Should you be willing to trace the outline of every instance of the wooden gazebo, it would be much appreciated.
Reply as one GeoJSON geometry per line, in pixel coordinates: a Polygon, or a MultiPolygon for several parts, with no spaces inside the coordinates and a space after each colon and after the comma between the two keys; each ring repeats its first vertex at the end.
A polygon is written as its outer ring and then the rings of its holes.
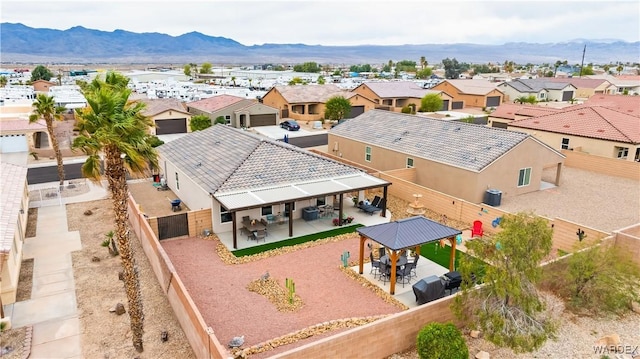
{"type": "Polygon", "coordinates": [[[357,230],[360,235],[360,250],[359,273],[363,275],[365,241],[369,239],[378,243],[383,246],[388,250],[391,263],[390,294],[395,294],[396,274],[396,265],[400,251],[410,248],[416,248],[416,252],[419,253],[420,246],[427,243],[448,239],[452,246],[449,268],[450,272],[454,270],[456,246],[456,236],[462,233],[461,231],[451,227],[446,226],[422,216],[417,216],[386,223],[358,228],[357,230]]]}

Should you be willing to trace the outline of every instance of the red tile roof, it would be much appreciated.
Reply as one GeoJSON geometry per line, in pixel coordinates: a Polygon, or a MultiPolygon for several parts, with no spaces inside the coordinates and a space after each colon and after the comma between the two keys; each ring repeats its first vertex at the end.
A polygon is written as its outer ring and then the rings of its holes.
{"type": "Polygon", "coordinates": [[[601,106],[610,108],[636,116],[640,116],[640,96],[611,95],[598,94],[591,97],[583,104],[589,106],[601,106]]]}
{"type": "Polygon", "coordinates": [[[197,101],[191,102],[187,105],[190,107],[207,112],[214,112],[231,105],[246,99],[240,97],[224,94],[197,101]]]}
{"type": "Polygon", "coordinates": [[[636,144],[640,144],[640,119],[636,116],[605,107],[595,106],[590,107],[586,106],[582,107],[573,107],[570,109],[547,115],[524,119],[512,122],[509,126],[514,127],[534,129],[544,131],[578,136],[636,144]]]}

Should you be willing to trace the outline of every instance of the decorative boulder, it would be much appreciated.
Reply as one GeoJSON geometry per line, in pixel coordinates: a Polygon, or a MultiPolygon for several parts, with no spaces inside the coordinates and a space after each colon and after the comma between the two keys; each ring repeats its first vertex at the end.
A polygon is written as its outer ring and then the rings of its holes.
{"type": "Polygon", "coordinates": [[[490,355],[489,353],[484,351],[479,351],[475,356],[476,359],[490,359],[490,355]]]}
{"type": "Polygon", "coordinates": [[[121,315],[125,313],[126,311],[123,304],[122,303],[118,303],[115,308],[115,312],[117,315],[121,315]]]}

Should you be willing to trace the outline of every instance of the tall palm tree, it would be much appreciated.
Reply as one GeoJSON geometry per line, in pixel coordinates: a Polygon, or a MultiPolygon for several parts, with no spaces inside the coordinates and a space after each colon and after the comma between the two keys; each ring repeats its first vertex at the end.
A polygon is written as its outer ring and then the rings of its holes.
{"type": "Polygon", "coordinates": [[[115,216],[116,237],[123,267],[125,288],[128,302],[133,345],[138,352],[143,352],[143,308],[138,274],[130,243],[130,233],[127,204],[128,188],[126,180],[127,171],[132,175],[150,175],[150,167],[157,168],[157,153],[149,142],[151,137],[148,133],[148,128],[153,125],[152,120],[141,113],[145,106],[142,102],[128,102],[131,91],[126,86],[128,79],[120,74],[109,73],[104,81],[97,79],[82,88],[88,103],[88,108],[78,111],[77,126],[81,134],[74,140],[73,147],[80,149],[89,156],[82,167],[83,175],[93,181],[99,182],[101,178],[99,153],[104,153],[105,163],[104,172],[112,198],[115,216]]]}
{"type": "Polygon", "coordinates": [[[427,65],[427,61],[425,56],[421,56],[420,58],[420,62],[421,68],[423,71],[426,65],[427,65]]]}
{"type": "Polygon", "coordinates": [[[57,138],[55,134],[53,120],[62,120],[65,109],[64,107],[56,106],[54,98],[45,94],[38,94],[36,100],[33,104],[34,109],[29,118],[29,122],[31,123],[35,122],[41,118],[45,120],[47,129],[56,158],[59,181],[60,186],[64,185],[65,176],[62,157],[57,138]]]}

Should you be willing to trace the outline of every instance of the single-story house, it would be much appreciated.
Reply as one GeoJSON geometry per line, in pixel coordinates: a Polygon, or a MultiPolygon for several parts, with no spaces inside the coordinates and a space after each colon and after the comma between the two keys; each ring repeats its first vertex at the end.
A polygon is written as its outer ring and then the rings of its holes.
{"type": "MultiPolygon", "coordinates": [[[[509,129],[530,134],[541,141],[556,149],[565,149],[579,151],[595,155],[631,161],[640,161],[640,118],[637,113],[631,114],[600,106],[588,106],[583,105],[572,107],[556,113],[515,121],[509,124],[509,129]]],[[[636,101],[640,106],[640,98],[636,101]]]]}
{"type": "Polygon", "coordinates": [[[39,120],[33,123],[29,123],[29,120],[21,119],[2,119],[0,122],[0,153],[30,152],[36,149],[47,149],[51,148],[48,134],[46,124],[44,120],[39,120]]]}
{"type": "Polygon", "coordinates": [[[191,132],[190,126],[191,114],[187,111],[180,100],[173,98],[164,98],[162,99],[148,99],[140,100],[147,105],[142,113],[153,120],[155,127],[150,130],[153,135],[162,135],[182,133],[186,133],[191,132]]]}
{"type": "Polygon", "coordinates": [[[513,101],[520,97],[524,97],[535,96],[536,100],[541,101],[556,101],[568,102],[575,98],[577,88],[567,81],[561,82],[549,81],[545,78],[539,78],[537,79],[518,79],[508,82],[501,83],[497,86],[505,95],[507,101],[513,101]]]}
{"type": "MultiPolygon", "coordinates": [[[[253,218],[265,218],[272,215],[281,214],[290,219],[301,218],[303,208],[325,204],[332,204],[342,212],[343,194],[356,192],[360,196],[365,189],[383,188],[384,196],[390,183],[368,174],[358,169],[290,145],[228,126],[216,125],[204,130],[191,133],[158,147],[159,165],[167,184],[180,199],[192,210],[211,209],[213,233],[232,232],[235,246],[239,219],[247,215],[253,218]]],[[[294,236],[293,221],[289,220],[289,237],[294,236]]],[[[383,217],[386,210],[385,206],[382,210],[383,217]]]]}
{"type": "Polygon", "coordinates": [[[577,99],[587,99],[596,94],[605,94],[607,90],[611,85],[611,83],[604,79],[579,78],[575,78],[545,78],[543,79],[550,82],[563,83],[568,83],[576,87],[576,90],[574,96],[577,99]]]}
{"type": "Polygon", "coordinates": [[[496,87],[496,83],[485,80],[479,80],[467,79],[463,80],[447,79],[433,87],[432,90],[442,91],[451,96],[451,110],[462,109],[466,107],[499,107],[504,101],[505,95],[496,87]]]}
{"type": "Polygon", "coordinates": [[[326,102],[333,97],[341,96],[349,100],[351,107],[351,113],[344,118],[352,118],[376,107],[376,102],[360,94],[344,90],[333,84],[326,84],[324,85],[301,85],[275,86],[268,91],[262,98],[262,102],[267,105],[278,109],[281,114],[281,118],[290,118],[301,121],[309,121],[324,120],[326,102]]]}
{"type": "Polygon", "coordinates": [[[375,82],[372,81],[363,83],[351,91],[373,100],[377,104],[376,109],[388,110],[390,111],[401,112],[402,108],[412,104],[416,106],[416,110],[420,108],[421,104],[421,99],[428,94],[436,93],[443,99],[443,105],[440,111],[446,111],[450,110],[452,97],[442,91],[436,91],[420,87],[415,82],[409,81],[375,82]]]}
{"type": "Polygon", "coordinates": [[[528,134],[472,124],[427,118],[378,110],[372,110],[331,129],[328,133],[329,147],[335,149],[335,154],[345,159],[383,171],[401,168],[415,168],[415,183],[475,203],[482,202],[488,188],[501,191],[503,197],[514,196],[539,190],[541,186],[541,177],[543,169],[552,165],[557,166],[555,185],[559,185],[560,171],[565,158],[561,153],[528,134]]]}
{"type": "Polygon", "coordinates": [[[601,106],[617,110],[631,115],[640,116],[640,96],[611,95],[609,94],[599,94],[590,97],[590,98],[582,104],[589,106],[601,106]]]}
{"type": "Polygon", "coordinates": [[[1,305],[11,304],[15,302],[22,258],[22,253],[26,230],[28,211],[27,167],[1,162],[0,165],[3,181],[1,188],[2,215],[0,217],[0,289],[1,305]]]}
{"type": "Polygon", "coordinates": [[[640,76],[636,75],[617,75],[603,74],[601,75],[591,75],[587,77],[594,79],[602,79],[607,80],[610,84],[605,93],[614,95],[617,94],[621,95],[625,93],[629,95],[640,95],[640,76]]]}
{"type": "Polygon", "coordinates": [[[544,106],[529,105],[510,103],[505,103],[498,107],[488,117],[487,125],[491,127],[503,128],[506,129],[509,123],[516,120],[544,115],[560,111],[560,109],[544,106]]]}
{"type": "Polygon", "coordinates": [[[270,126],[277,125],[279,121],[279,111],[275,108],[263,104],[253,99],[247,99],[236,96],[224,94],[188,103],[187,106],[189,112],[194,115],[206,115],[213,121],[219,117],[223,117],[227,123],[236,128],[242,128],[262,126],[270,126]]]}
{"type": "Polygon", "coordinates": [[[34,81],[32,84],[33,87],[35,92],[44,93],[45,93],[49,92],[49,88],[58,84],[56,83],[51,81],[43,80],[45,79],[41,79],[34,81]]]}

